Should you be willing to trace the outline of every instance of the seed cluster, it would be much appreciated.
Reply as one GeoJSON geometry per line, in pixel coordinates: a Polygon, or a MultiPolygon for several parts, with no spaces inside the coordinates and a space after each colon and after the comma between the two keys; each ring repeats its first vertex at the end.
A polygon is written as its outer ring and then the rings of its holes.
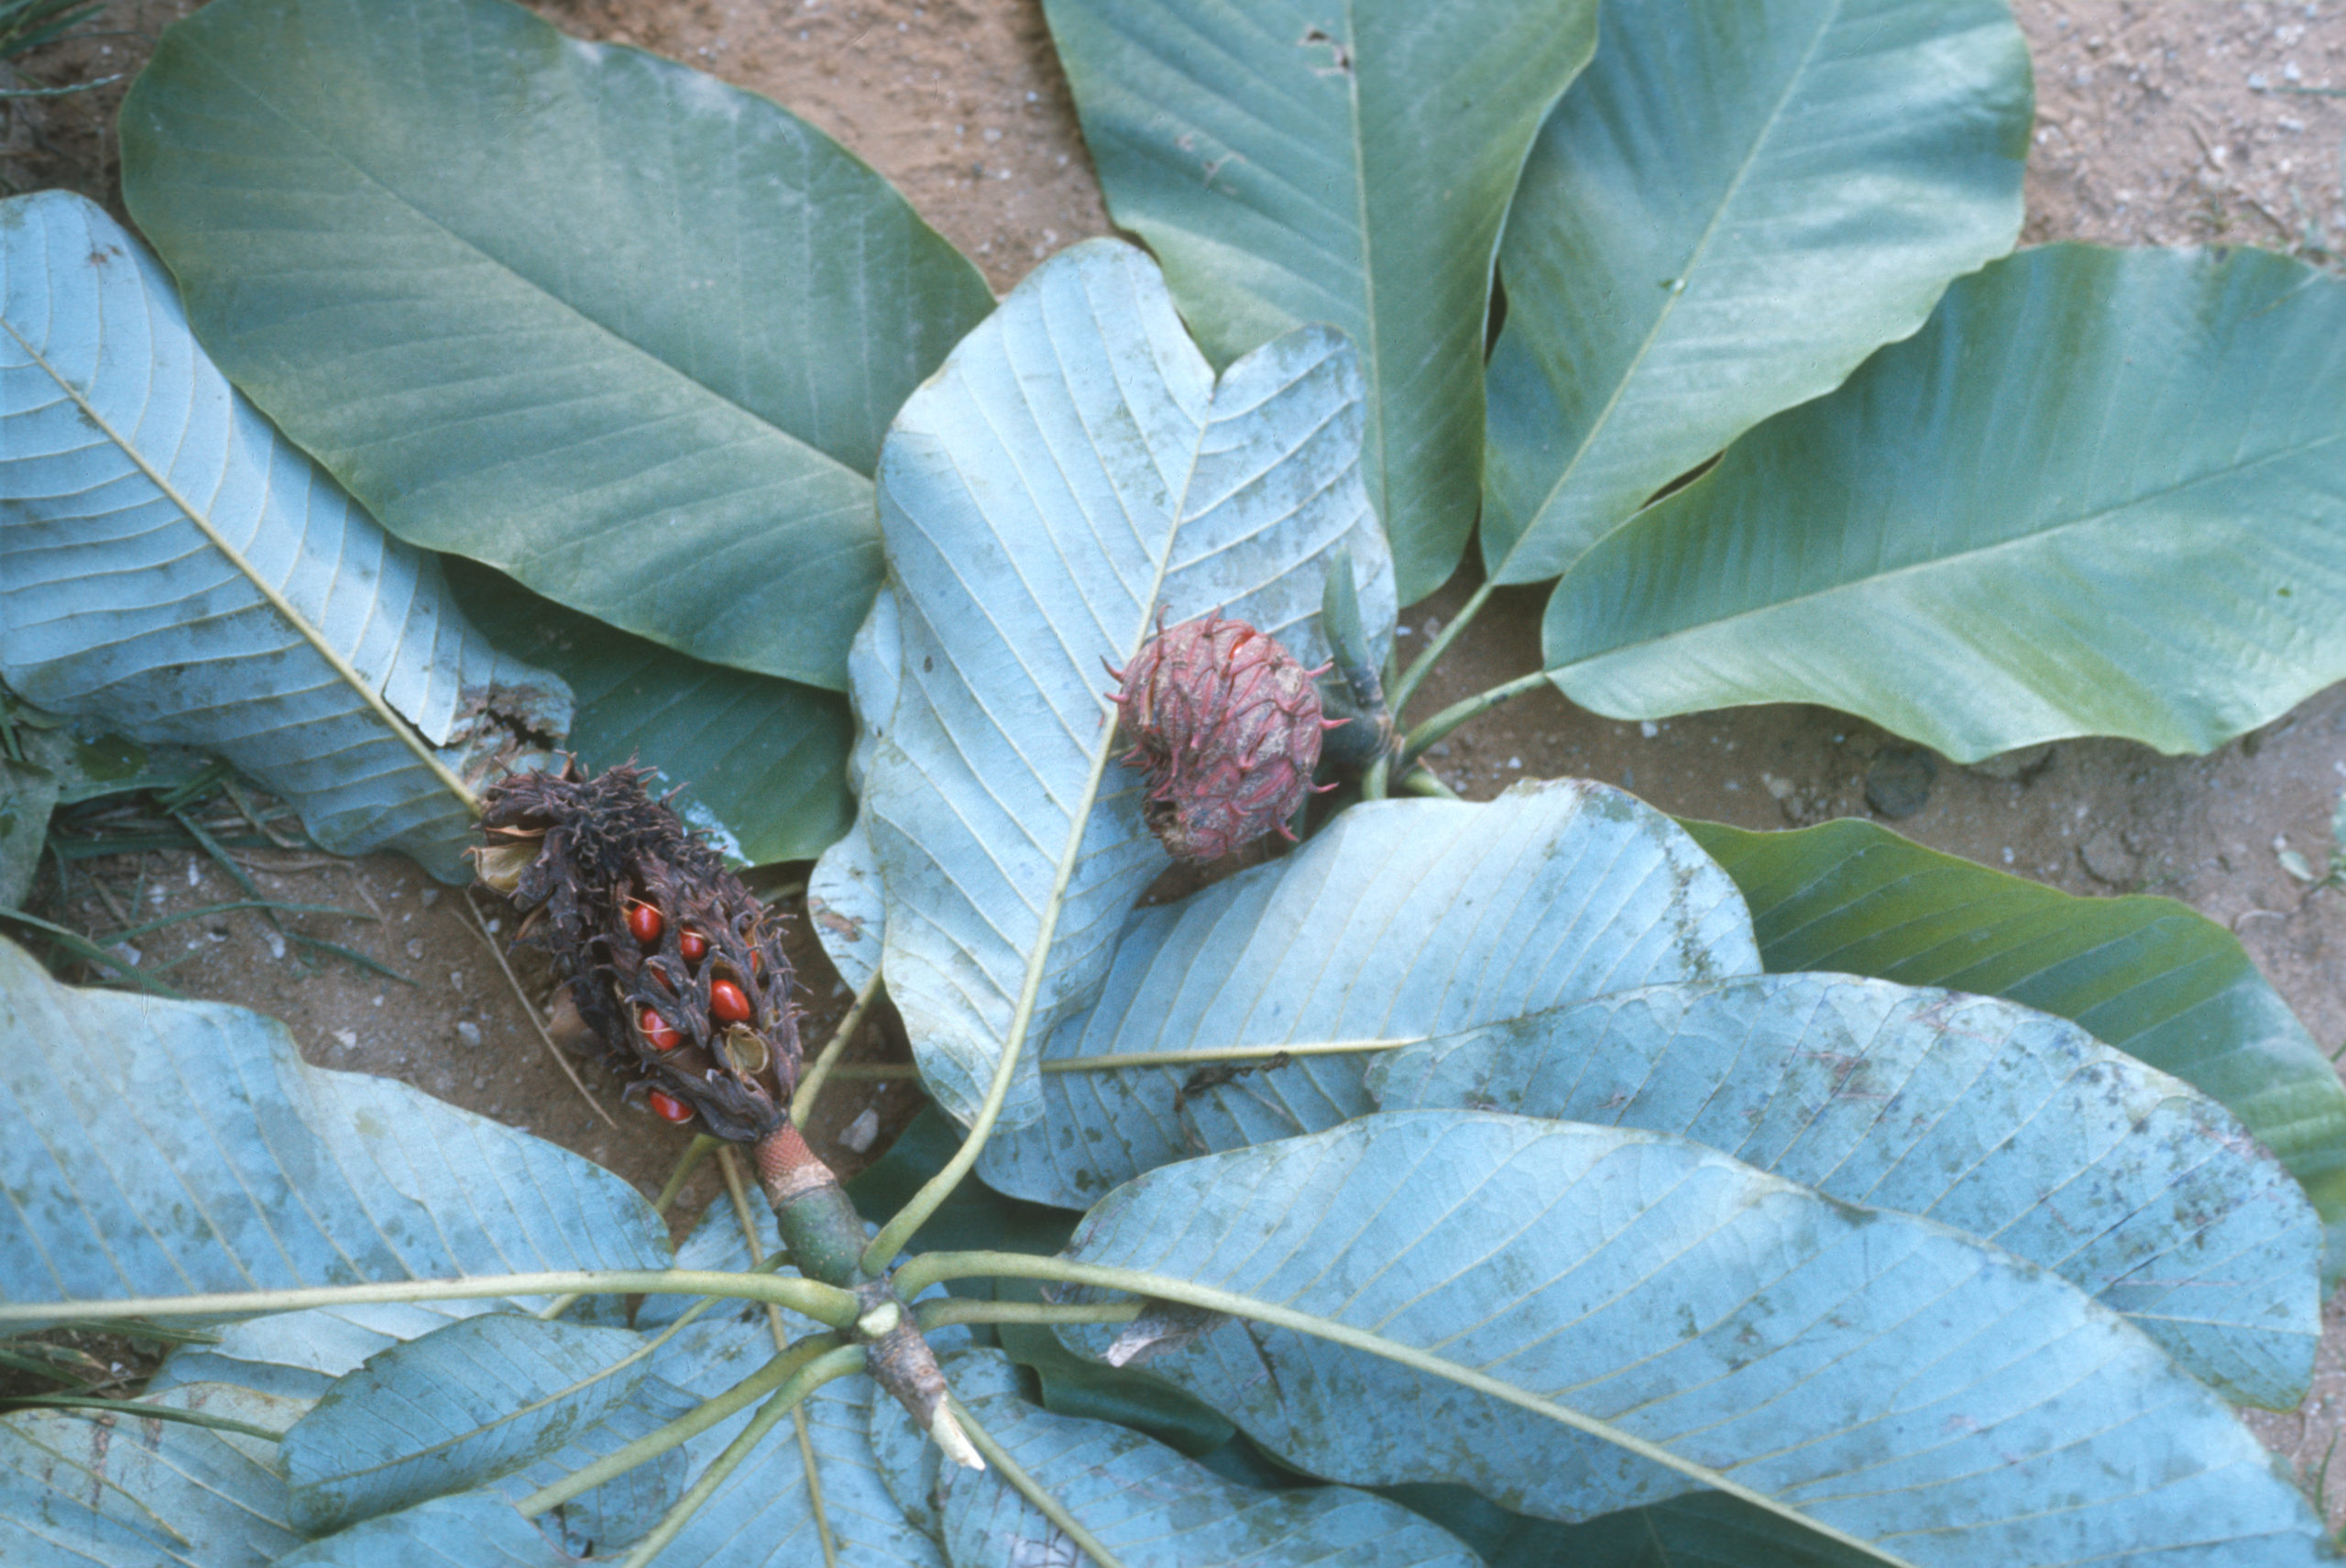
{"type": "Polygon", "coordinates": [[[603,1046],[607,1065],[630,1081],[626,1097],[672,1123],[700,1119],[716,1136],[752,1143],[784,1121],[800,1059],[791,970],[781,944],[781,920],[727,870],[719,855],[643,789],[644,772],[623,766],[587,780],[572,765],[562,773],[521,773],[495,784],[482,801],[487,846],[474,851],[480,880],[527,911],[516,944],[539,947],[554,959],[563,997],[603,1046]]]}

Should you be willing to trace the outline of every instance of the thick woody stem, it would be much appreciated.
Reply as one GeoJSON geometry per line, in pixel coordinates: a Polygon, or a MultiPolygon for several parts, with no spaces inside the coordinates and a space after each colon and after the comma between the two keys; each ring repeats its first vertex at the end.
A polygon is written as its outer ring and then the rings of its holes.
{"type": "Polygon", "coordinates": [[[949,1410],[948,1387],[932,1352],[889,1281],[871,1278],[861,1266],[866,1241],[863,1221],[828,1168],[811,1151],[795,1126],[786,1121],[758,1141],[752,1153],[759,1180],[774,1212],[783,1238],[799,1271],[807,1277],[856,1291],[862,1307],[852,1332],[866,1344],[866,1368],[957,1464],[981,1470],[983,1462],[949,1410]]]}

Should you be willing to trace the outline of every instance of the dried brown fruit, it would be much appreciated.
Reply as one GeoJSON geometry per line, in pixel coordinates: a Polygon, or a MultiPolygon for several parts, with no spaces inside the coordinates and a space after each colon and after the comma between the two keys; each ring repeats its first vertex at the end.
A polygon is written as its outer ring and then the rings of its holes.
{"type": "Polygon", "coordinates": [[[482,881],[511,897],[526,913],[518,942],[538,947],[554,958],[563,994],[604,1050],[607,1066],[630,1081],[627,1096],[673,1121],[675,1108],[696,1112],[711,1134],[751,1143],[784,1124],[800,1060],[792,972],[781,944],[780,921],[665,805],[646,794],[643,770],[624,766],[586,780],[573,766],[562,773],[520,773],[491,787],[482,802],[487,845],[475,852],[482,881]]]}
{"type": "Polygon", "coordinates": [[[1314,678],[1323,672],[1308,669],[1273,638],[1243,622],[1211,614],[1160,631],[1143,645],[1124,671],[1111,669],[1122,728],[1133,745],[1123,762],[1147,773],[1146,820],[1169,853],[1186,860],[1213,860],[1272,830],[1292,838],[1287,824],[1310,793],[1324,731],[1344,721],[1325,720],[1314,678]]]}

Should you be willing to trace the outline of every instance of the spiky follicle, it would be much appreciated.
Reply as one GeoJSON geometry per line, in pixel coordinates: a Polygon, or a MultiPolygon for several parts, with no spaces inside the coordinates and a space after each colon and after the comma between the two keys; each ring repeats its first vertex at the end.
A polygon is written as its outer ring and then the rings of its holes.
{"type": "Polygon", "coordinates": [[[626,1096],[675,1120],[695,1113],[718,1137],[752,1143],[784,1123],[801,1059],[791,971],[781,942],[781,920],[728,871],[721,858],[644,789],[645,772],[628,765],[586,779],[572,765],[560,774],[523,772],[493,785],[482,801],[486,846],[474,851],[481,883],[510,897],[525,913],[517,941],[547,951],[558,970],[559,991],[603,1047],[608,1066],[630,1082],[626,1096]]]}
{"type": "Polygon", "coordinates": [[[1215,860],[1273,830],[1292,837],[1287,824],[1309,795],[1326,728],[1315,675],[1275,640],[1243,621],[1223,619],[1217,612],[1158,631],[1114,677],[1121,726],[1133,746],[1122,761],[1147,773],[1146,820],[1177,859],[1215,860]]]}

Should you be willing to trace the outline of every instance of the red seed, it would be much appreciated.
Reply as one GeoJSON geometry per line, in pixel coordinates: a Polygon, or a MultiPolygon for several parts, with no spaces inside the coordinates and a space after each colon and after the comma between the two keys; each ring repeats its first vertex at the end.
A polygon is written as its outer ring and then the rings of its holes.
{"type": "Polygon", "coordinates": [[[663,919],[659,911],[649,904],[639,900],[630,904],[626,914],[628,927],[640,945],[649,947],[658,943],[663,928],[663,919]]]}
{"type": "Polygon", "coordinates": [[[659,1090],[652,1090],[647,1096],[647,1102],[655,1114],[672,1123],[681,1123],[690,1120],[695,1113],[690,1106],[659,1090]]]}
{"type": "Polygon", "coordinates": [[[638,1022],[641,1030],[654,1050],[662,1052],[672,1050],[683,1043],[683,1036],[675,1029],[654,1009],[645,1008],[641,1011],[638,1022]]]}
{"type": "Polygon", "coordinates": [[[713,1019],[721,1023],[746,1023],[751,1018],[751,1009],[747,996],[740,987],[730,981],[717,980],[710,988],[710,1012],[713,1019]]]}
{"type": "Polygon", "coordinates": [[[679,933],[678,944],[681,956],[688,962],[696,964],[707,954],[708,943],[701,933],[686,927],[679,933]]]}

